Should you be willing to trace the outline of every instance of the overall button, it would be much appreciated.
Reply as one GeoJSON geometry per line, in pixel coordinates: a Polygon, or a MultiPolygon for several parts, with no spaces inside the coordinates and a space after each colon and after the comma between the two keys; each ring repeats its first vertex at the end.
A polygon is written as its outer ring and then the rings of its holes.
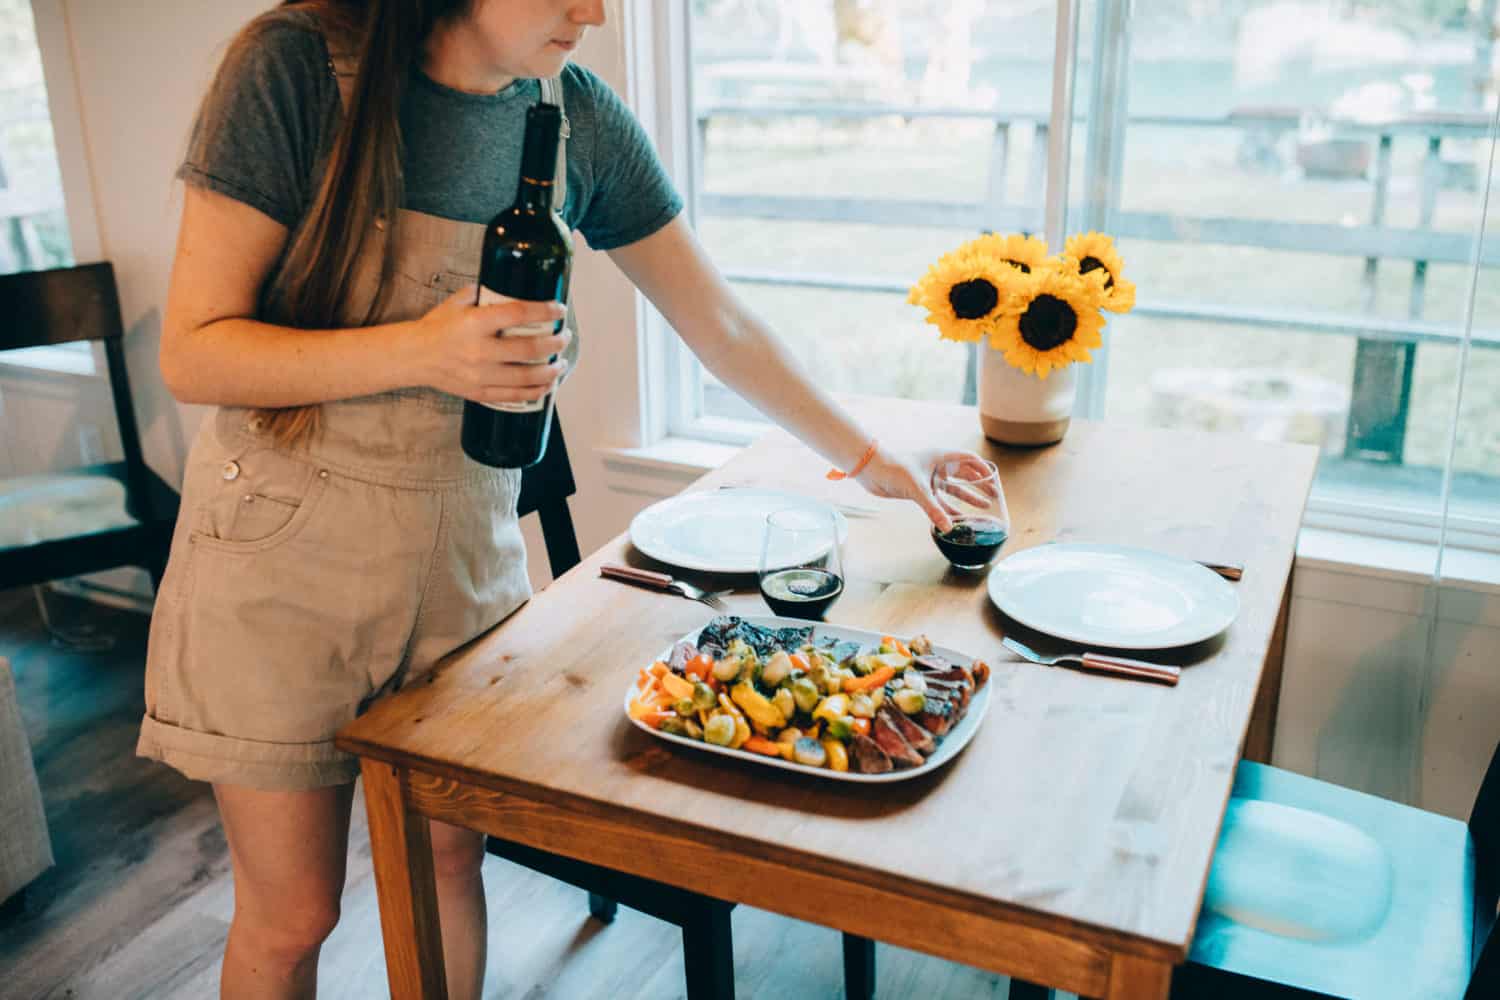
{"type": "Polygon", "coordinates": [[[224,480],[231,481],[237,479],[240,473],[240,468],[237,462],[231,460],[225,463],[221,470],[221,475],[224,480]]]}

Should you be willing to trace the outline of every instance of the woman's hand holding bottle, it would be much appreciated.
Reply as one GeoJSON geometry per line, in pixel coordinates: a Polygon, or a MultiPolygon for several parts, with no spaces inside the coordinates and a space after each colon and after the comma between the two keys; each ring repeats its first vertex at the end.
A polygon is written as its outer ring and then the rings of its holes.
{"type": "Polygon", "coordinates": [[[512,301],[490,305],[474,305],[477,288],[472,285],[458,291],[415,322],[416,382],[460,397],[487,404],[525,402],[538,399],[554,388],[568,366],[560,357],[572,334],[566,328],[553,336],[498,336],[500,330],[535,323],[557,322],[565,317],[565,307],[559,302],[512,301]]]}

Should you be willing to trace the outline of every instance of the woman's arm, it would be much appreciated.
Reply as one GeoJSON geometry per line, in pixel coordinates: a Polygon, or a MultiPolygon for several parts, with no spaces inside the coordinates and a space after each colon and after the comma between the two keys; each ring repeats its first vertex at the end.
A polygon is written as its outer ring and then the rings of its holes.
{"type": "MultiPolygon", "coordinates": [[[[681,215],[649,237],[609,252],[616,264],[655,305],[702,362],[725,383],[841,469],[851,469],[865,453],[873,438],[808,377],[776,335],[735,296],[681,215]]],[[[951,521],[929,490],[927,471],[937,458],[975,458],[965,453],[934,451],[906,457],[881,445],[857,479],[875,495],[907,498],[917,502],[942,531],[951,521]]]]}
{"type": "Polygon", "coordinates": [[[473,307],[474,289],[463,290],[419,320],[352,329],[304,330],[255,321],[259,291],[288,239],[287,229],[261,212],[225,195],[188,186],[163,325],[160,363],[164,380],[174,396],[182,402],[271,408],[303,405],[359,396],[412,385],[428,385],[485,403],[538,398],[562,372],[559,366],[513,364],[560,353],[567,334],[549,338],[498,338],[493,334],[504,327],[559,318],[563,310],[550,302],[473,307]]]}

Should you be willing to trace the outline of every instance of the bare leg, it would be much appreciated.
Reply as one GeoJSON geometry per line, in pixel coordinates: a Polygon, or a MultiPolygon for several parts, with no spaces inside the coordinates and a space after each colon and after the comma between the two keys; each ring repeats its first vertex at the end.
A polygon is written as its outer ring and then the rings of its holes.
{"type": "Polygon", "coordinates": [[[266,791],[228,785],[213,786],[229,847],[234,879],[235,907],[224,958],[220,992],[221,1000],[313,1000],[317,989],[317,963],[321,945],[336,925],[344,879],[353,784],[299,792],[266,791]]]}
{"type": "Polygon", "coordinates": [[[484,851],[482,834],[432,820],[430,826],[443,952],[450,1000],[480,1000],[487,956],[487,911],[481,874],[484,851]]]}

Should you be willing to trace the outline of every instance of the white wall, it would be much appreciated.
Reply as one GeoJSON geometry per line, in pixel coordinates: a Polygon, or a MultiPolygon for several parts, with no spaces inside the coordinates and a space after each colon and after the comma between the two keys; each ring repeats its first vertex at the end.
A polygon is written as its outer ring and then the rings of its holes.
{"type": "MultiPolygon", "coordinates": [[[[180,201],[172,181],[197,101],[232,31],[267,4],[264,0],[217,0],[207,3],[159,0],[36,0],[55,114],[65,117],[75,105],[78,123],[58,122],[79,259],[100,255],[116,262],[129,338],[129,357],[147,458],[158,471],[175,482],[202,410],[175,404],[155,369],[160,325],[180,201]],[[73,79],[56,79],[59,48],[71,58],[73,79]],[[91,188],[95,211],[76,210],[91,188]]],[[[1500,593],[1458,589],[1443,596],[1429,670],[1423,585],[1354,569],[1312,565],[1299,567],[1277,738],[1278,764],[1456,815],[1465,815],[1500,726],[1500,593]]],[[[561,405],[580,491],[573,508],[585,552],[623,530],[636,510],[682,483],[642,477],[631,490],[610,489],[600,449],[640,445],[641,405],[637,383],[641,352],[633,293],[605,257],[582,251],[577,262],[577,305],[583,331],[581,365],[563,393],[561,405]]],[[[64,376],[8,375],[0,370],[8,427],[27,420],[29,453],[11,456],[12,471],[59,467],[77,459],[77,429],[101,418],[101,401],[64,376]]],[[[595,32],[580,57],[629,97],[622,32],[595,32]]],[[[533,575],[546,579],[541,545],[532,537],[533,575]]]]}

